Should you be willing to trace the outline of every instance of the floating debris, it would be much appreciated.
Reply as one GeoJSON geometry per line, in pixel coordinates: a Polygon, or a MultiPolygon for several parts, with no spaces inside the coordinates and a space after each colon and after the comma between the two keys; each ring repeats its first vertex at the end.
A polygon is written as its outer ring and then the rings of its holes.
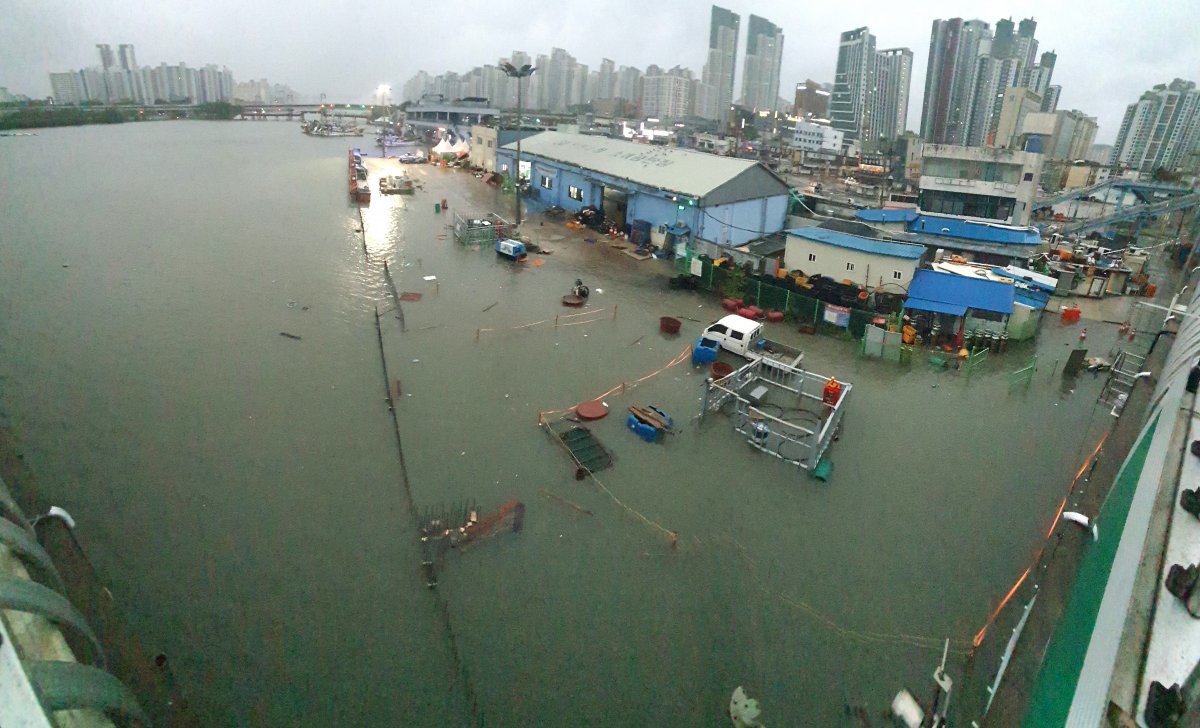
{"type": "Polygon", "coordinates": [[[301,340],[302,338],[301,336],[286,332],[280,332],[281,336],[294,340],[301,340]]]}
{"type": "Polygon", "coordinates": [[[482,312],[486,312],[490,310],[500,303],[497,301],[498,302],[494,302],[483,309],[482,308],[482,312]]]}
{"type": "Polygon", "coordinates": [[[422,294],[418,292],[403,292],[399,297],[400,300],[406,302],[413,302],[420,301],[422,297],[422,294]]]}

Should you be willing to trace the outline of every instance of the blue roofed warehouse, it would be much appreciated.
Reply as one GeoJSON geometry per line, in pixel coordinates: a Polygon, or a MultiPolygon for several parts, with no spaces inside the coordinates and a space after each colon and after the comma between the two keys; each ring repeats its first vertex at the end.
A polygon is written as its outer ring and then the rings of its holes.
{"type": "MultiPolygon", "coordinates": [[[[687,229],[692,237],[723,246],[738,246],[784,229],[790,193],[788,184],[757,161],[724,157],[673,147],[642,144],[612,138],[547,131],[525,138],[521,143],[521,176],[529,179],[534,196],[544,205],[557,205],[573,212],[592,205],[625,230],[636,220],[646,221],[660,234],[669,229],[687,229]]],[[[508,144],[497,150],[497,171],[508,175],[515,166],[516,144],[508,144]]]]}

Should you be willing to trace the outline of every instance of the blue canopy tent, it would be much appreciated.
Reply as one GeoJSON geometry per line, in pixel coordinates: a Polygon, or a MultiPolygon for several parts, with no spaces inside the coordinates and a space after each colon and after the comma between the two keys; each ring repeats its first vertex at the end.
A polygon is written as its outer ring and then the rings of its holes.
{"type": "Polygon", "coordinates": [[[910,311],[953,317],[953,327],[956,345],[961,347],[967,315],[971,312],[984,312],[983,318],[1001,317],[1002,322],[1012,313],[1015,295],[1014,284],[923,269],[915,273],[904,308],[906,313],[910,311]]]}

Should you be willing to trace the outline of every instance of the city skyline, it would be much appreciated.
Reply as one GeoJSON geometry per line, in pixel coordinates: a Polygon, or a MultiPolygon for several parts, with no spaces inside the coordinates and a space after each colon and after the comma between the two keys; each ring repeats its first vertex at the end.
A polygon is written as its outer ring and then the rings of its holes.
{"type": "MultiPolygon", "coordinates": [[[[463,71],[508,55],[514,47],[545,52],[555,46],[570,50],[582,63],[596,69],[603,58],[643,69],[651,63],[690,68],[699,75],[706,59],[710,6],[667,4],[652,7],[620,0],[601,8],[573,2],[551,16],[522,16],[518,3],[502,0],[456,16],[454,32],[396,42],[394,25],[384,12],[369,7],[350,15],[335,7],[316,7],[301,23],[289,8],[270,0],[252,7],[224,0],[197,7],[168,0],[132,15],[110,0],[48,4],[14,0],[10,27],[17,29],[0,53],[0,86],[35,97],[50,96],[49,73],[95,65],[96,45],[112,38],[136,45],[140,57],[176,62],[178,58],[206,58],[238,70],[238,75],[284,79],[312,94],[348,101],[368,101],[382,82],[397,88],[417,72],[463,71]],[[354,38],[356,63],[341,64],[328,61],[338,37],[354,38]],[[267,44],[248,31],[230,30],[231,18],[239,28],[285,28],[267,44]],[[493,18],[524,17],[511,31],[498,32],[493,18]]],[[[794,39],[783,47],[780,92],[786,99],[796,84],[808,78],[833,82],[839,34],[854,27],[870,26],[892,47],[909,47],[914,53],[907,128],[919,130],[931,23],[934,19],[960,17],[994,23],[998,18],[1035,18],[1041,47],[1058,51],[1053,84],[1064,88],[1058,108],[1078,108],[1100,119],[1099,143],[1113,143],[1126,108],[1148,88],[1176,77],[1195,80],[1200,63],[1200,46],[1184,41],[1164,43],[1161,39],[1200,22],[1200,7],[1182,5],[1151,10],[1114,2],[1095,2],[1086,9],[1049,7],[1037,2],[986,2],[965,9],[952,2],[925,2],[900,14],[893,5],[881,2],[837,7],[797,7],[781,2],[722,4],[744,19],[753,14],[768,18],[794,39]]],[[[741,74],[735,77],[734,98],[740,98],[741,74]]],[[[746,46],[743,27],[738,51],[746,46]]]]}

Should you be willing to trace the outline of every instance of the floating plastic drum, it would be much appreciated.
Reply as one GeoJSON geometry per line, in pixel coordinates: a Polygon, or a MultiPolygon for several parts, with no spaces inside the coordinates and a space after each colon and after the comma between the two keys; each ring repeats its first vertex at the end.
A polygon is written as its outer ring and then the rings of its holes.
{"type": "Polygon", "coordinates": [[[745,318],[754,319],[755,317],[755,311],[751,308],[739,308],[736,314],[745,318]]]}
{"type": "Polygon", "coordinates": [[[770,322],[777,323],[783,321],[784,316],[783,312],[777,311],[771,311],[767,313],[767,321],[770,322]]]}
{"type": "Polygon", "coordinates": [[[726,298],[721,301],[722,308],[726,310],[731,312],[735,311],[739,308],[738,303],[735,299],[726,298]]]}
{"type": "Polygon", "coordinates": [[[576,414],[580,419],[589,421],[601,419],[609,413],[609,407],[600,400],[594,400],[579,404],[575,409],[576,414]]]}
{"type": "Polygon", "coordinates": [[[671,335],[675,335],[679,333],[681,326],[681,321],[672,317],[660,317],[660,332],[671,335]]]}
{"type": "Polygon", "coordinates": [[[720,380],[729,375],[733,372],[733,366],[725,362],[716,361],[712,364],[711,369],[712,378],[720,380]]]}
{"type": "Polygon", "coordinates": [[[582,307],[587,300],[580,296],[571,294],[562,297],[562,305],[570,307],[582,307]]]}

